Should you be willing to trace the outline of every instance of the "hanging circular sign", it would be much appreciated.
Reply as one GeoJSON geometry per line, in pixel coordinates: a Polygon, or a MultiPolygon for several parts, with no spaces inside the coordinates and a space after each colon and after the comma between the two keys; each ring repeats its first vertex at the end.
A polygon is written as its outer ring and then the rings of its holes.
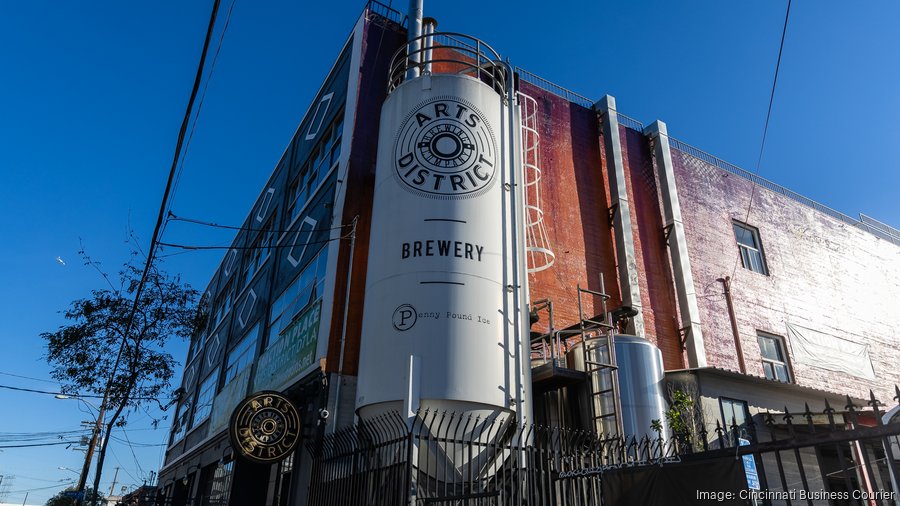
{"type": "Polygon", "coordinates": [[[253,462],[266,464],[281,461],[293,452],[300,440],[300,417],[297,409],[291,401],[278,392],[270,391],[260,391],[246,398],[238,405],[232,414],[229,426],[229,433],[232,446],[240,457],[253,462]]]}
{"type": "Polygon", "coordinates": [[[441,199],[460,199],[480,196],[493,186],[496,172],[497,151],[492,130],[486,118],[474,105],[458,97],[441,96],[427,101],[417,106],[406,118],[398,134],[394,148],[395,176],[408,191],[420,196],[441,199]]]}

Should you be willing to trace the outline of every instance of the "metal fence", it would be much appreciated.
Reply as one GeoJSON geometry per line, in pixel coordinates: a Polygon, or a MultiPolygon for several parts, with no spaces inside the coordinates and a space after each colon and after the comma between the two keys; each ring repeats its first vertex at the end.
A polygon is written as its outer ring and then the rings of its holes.
{"type": "MultiPolygon", "coordinates": [[[[761,412],[744,424],[719,425],[709,434],[702,428],[692,432],[639,438],[602,437],[590,432],[533,425],[519,426],[507,418],[429,411],[418,413],[411,425],[397,413],[385,414],[314,442],[307,446],[314,460],[309,499],[310,505],[597,505],[628,504],[628,500],[610,493],[625,473],[648,470],[658,473],[677,472],[684,466],[709,465],[708,470],[730,463],[748,456],[758,471],[759,493],[745,487],[735,492],[754,497],[762,504],[820,504],[814,493],[848,498],[839,504],[894,504],[889,497],[897,497],[899,422],[884,423],[882,405],[873,396],[866,411],[849,401],[840,411],[827,404],[821,413],[761,412]]],[[[636,492],[656,494],[670,504],[690,504],[691,500],[664,486],[647,484],[650,489],[636,492]]],[[[703,486],[699,476],[695,489],[703,486]]]]}

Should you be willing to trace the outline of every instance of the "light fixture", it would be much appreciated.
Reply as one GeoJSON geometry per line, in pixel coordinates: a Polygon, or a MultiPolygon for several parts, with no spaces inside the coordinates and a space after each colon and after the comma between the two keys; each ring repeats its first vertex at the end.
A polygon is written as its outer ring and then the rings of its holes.
{"type": "Polygon", "coordinates": [[[196,465],[190,465],[187,470],[186,473],[182,479],[182,485],[187,486],[189,482],[189,478],[192,469],[200,469],[200,467],[196,465]]]}

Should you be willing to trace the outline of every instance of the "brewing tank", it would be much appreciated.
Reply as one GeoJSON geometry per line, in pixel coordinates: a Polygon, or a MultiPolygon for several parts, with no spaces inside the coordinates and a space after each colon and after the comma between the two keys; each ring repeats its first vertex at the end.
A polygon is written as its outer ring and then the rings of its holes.
{"type": "Polygon", "coordinates": [[[651,428],[652,420],[659,420],[663,425],[663,436],[668,434],[667,424],[665,416],[666,404],[664,393],[664,372],[661,352],[657,347],[644,338],[630,335],[618,334],[614,338],[622,416],[623,435],[640,438],[646,435],[652,438],[658,436],[651,428]]]}
{"type": "Polygon", "coordinates": [[[510,145],[515,142],[503,85],[496,80],[497,74],[485,76],[482,69],[497,63],[485,62],[475,67],[463,57],[455,71],[446,73],[446,61],[460,55],[435,48],[435,72],[404,80],[400,77],[382,106],[375,177],[356,403],[357,413],[364,419],[389,411],[409,413],[426,409],[508,418],[515,408],[518,348],[510,324],[516,317],[508,304],[510,292],[521,289],[521,283],[512,283],[510,262],[516,242],[511,211],[515,186],[508,184],[510,145]]]}
{"type": "MultiPolygon", "coordinates": [[[[660,350],[646,339],[631,335],[617,334],[612,337],[616,358],[620,413],[619,417],[622,423],[622,434],[627,437],[641,438],[646,435],[653,439],[659,436],[651,428],[654,420],[661,421],[663,437],[669,433],[665,413],[667,405],[664,393],[664,370],[660,350]]],[[[593,398],[586,391],[582,402],[594,404],[584,411],[601,415],[614,412],[616,408],[612,385],[612,369],[601,369],[591,372],[588,378],[595,392],[606,392],[593,398]]],[[[583,343],[578,343],[567,353],[567,362],[575,369],[585,371],[583,343]]],[[[590,346],[588,361],[597,364],[612,362],[606,346],[590,346]]],[[[602,418],[594,427],[588,419],[584,423],[600,434],[617,433],[614,417],[602,418]]]]}

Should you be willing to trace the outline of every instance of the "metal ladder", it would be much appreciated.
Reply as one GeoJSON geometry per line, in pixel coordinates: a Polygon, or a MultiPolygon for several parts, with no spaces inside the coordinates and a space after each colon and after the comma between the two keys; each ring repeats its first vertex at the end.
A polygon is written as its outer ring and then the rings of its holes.
{"type": "Polygon", "coordinates": [[[591,420],[598,435],[605,436],[622,436],[621,405],[619,394],[618,369],[616,359],[613,334],[617,329],[610,321],[607,303],[610,297],[605,291],[605,283],[601,273],[600,279],[601,289],[597,291],[577,286],[577,294],[583,355],[589,398],[591,420]],[[591,316],[584,313],[584,294],[599,297],[601,301],[601,312],[597,315],[591,316]]]}

